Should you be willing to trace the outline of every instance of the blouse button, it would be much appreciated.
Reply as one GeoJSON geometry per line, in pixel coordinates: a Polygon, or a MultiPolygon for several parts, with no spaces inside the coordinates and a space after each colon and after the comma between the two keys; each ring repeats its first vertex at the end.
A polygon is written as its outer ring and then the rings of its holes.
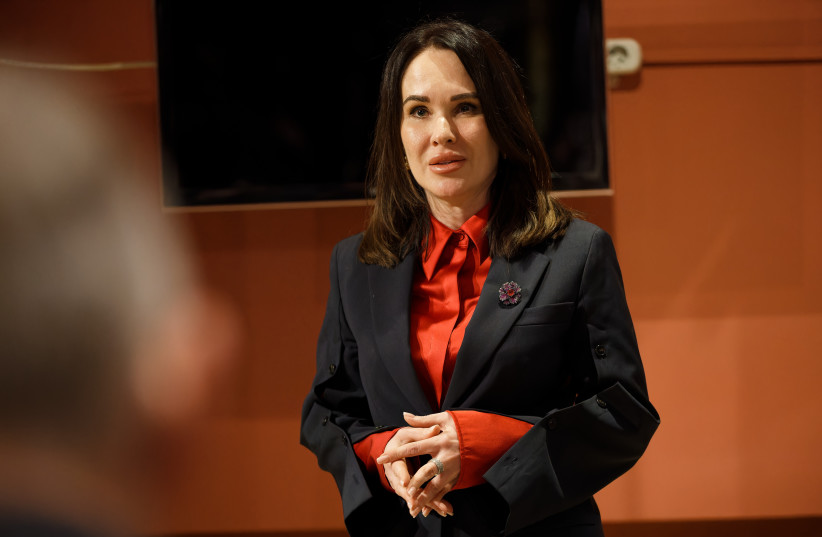
{"type": "Polygon", "coordinates": [[[327,425],[328,421],[329,421],[329,417],[328,416],[324,416],[322,420],[322,424],[323,426],[327,425]]]}
{"type": "Polygon", "coordinates": [[[466,233],[460,230],[460,231],[453,232],[449,240],[452,244],[463,247],[467,245],[468,241],[468,237],[466,233]]]}
{"type": "Polygon", "coordinates": [[[598,358],[605,358],[607,355],[607,351],[604,345],[596,345],[595,350],[594,348],[595,353],[598,358]]]}

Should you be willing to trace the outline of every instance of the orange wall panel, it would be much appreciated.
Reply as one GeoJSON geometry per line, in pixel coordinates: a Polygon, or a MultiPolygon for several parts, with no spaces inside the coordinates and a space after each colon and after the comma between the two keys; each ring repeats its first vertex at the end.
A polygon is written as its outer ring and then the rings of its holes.
{"type": "Polygon", "coordinates": [[[651,393],[664,422],[639,466],[599,495],[604,513],[610,519],[660,519],[808,515],[822,512],[822,466],[817,459],[822,440],[821,404],[810,395],[822,373],[815,336],[822,328],[822,217],[816,206],[822,197],[822,99],[822,63],[715,66],[679,66],[646,68],[637,89],[613,92],[610,111],[614,181],[614,223],[628,295],[646,365],[651,393]]]}
{"type": "Polygon", "coordinates": [[[632,37],[642,44],[645,64],[758,61],[815,60],[822,59],[822,4],[816,0],[664,0],[603,0],[606,37],[632,37]]]}

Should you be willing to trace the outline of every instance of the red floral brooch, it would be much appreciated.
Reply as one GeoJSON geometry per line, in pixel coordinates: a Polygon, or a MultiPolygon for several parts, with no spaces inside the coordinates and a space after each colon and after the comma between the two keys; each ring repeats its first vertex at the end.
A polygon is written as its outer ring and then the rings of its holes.
{"type": "Polygon", "coordinates": [[[522,289],[515,281],[509,281],[502,285],[499,290],[499,297],[500,303],[504,306],[514,306],[520,302],[522,295],[522,289]]]}

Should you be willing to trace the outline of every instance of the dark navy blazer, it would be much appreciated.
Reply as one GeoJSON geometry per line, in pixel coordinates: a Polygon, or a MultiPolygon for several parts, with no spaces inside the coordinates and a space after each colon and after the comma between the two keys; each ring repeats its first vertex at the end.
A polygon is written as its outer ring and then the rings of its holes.
{"type": "Polygon", "coordinates": [[[316,454],[320,466],[334,476],[342,498],[345,521],[351,535],[447,535],[451,536],[530,535],[601,535],[601,522],[592,495],[631,467],[644,452],[660,420],[648,397],[645,378],[613,244],[608,234],[592,224],[575,219],[561,239],[535,247],[516,260],[494,259],[457,357],[454,373],[441,410],[471,409],[515,417],[535,424],[484,476],[486,484],[448,493],[455,514],[444,519],[435,514],[413,520],[401,499],[383,488],[375,477],[366,474],[351,445],[377,431],[405,426],[403,411],[424,415],[440,410],[430,408],[412,365],[409,347],[409,307],[415,256],[409,256],[393,269],[359,263],[357,255],[361,234],[337,243],[331,259],[331,288],[317,349],[317,373],[303,407],[301,443],[316,454]],[[504,307],[498,298],[501,285],[512,280],[523,289],[519,304],[504,307]]]}

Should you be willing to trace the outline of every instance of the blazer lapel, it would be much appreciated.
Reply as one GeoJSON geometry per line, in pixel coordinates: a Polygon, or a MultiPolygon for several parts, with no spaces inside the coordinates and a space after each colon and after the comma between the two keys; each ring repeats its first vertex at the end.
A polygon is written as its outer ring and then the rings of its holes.
{"type": "Polygon", "coordinates": [[[527,305],[539,285],[549,263],[549,257],[534,250],[517,261],[511,263],[499,258],[493,260],[474,312],[466,330],[463,341],[457,357],[452,379],[443,402],[443,409],[447,409],[459,404],[460,400],[469,392],[476,378],[483,370],[485,365],[492,357],[501,342],[527,305]],[[499,300],[499,290],[504,282],[515,281],[522,288],[522,298],[515,306],[503,307],[499,300]]]}
{"type": "Polygon", "coordinates": [[[371,311],[374,336],[380,357],[391,376],[413,407],[409,411],[423,415],[431,412],[430,405],[420,385],[411,359],[409,337],[411,288],[416,257],[410,254],[393,269],[388,269],[375,265],[368,265],[371,311]]]}

